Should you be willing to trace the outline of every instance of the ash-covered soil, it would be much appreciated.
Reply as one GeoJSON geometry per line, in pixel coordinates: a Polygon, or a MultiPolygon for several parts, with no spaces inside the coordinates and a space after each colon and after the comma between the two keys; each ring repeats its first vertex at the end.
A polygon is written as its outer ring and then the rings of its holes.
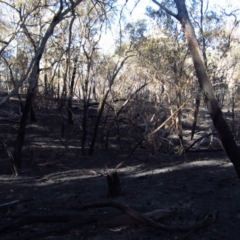
{"type": "MultiPolygon", "coordinates": [[[[150,150],[145,147],[139,147],[128,161],[118,169],[122,190],[120,196],[113,198],[109,196],[106,176],[108,171],[112,171],[118,163],[126,159],[127,151],[123,152],[124,142],[122,142],[120,148],[117,142],[112,142],[108,150],[97,148],[93,156],[82,156],[80,146],[81,130],[77,124],[66,126],[64,139],[60,137],[61,119],[57,117],[58,112],[38,109],[38,123],[27,125],[25,142],[22,153],[23,164],[18,177],[12,175],[11,162],[5,148],[1,144],[0,163],[0,239],[12,240],[17,239],[103,239],[127,239],[131,240],[144,239],[189,239],[193,240],[212,239],[229,239],[238,240],[240,235],[240,183],[233,166],[229,161],[224,151],[210,149],[210,151],[194,151],[179,155],[172,152],[166,153],[157,150],[153,156],[150,150]],[[174,230],[157,229],[137,221],[132,224],[125,220],[116,225],[115,218],[122,214],[126,218],[127,214],[113,207],[89,208],[82,211],[81,206],[97,203],[107,203],[112,201],[125,205],[142,214],[160,210],[167,213],[158,222],[166,226],[172,226],[174,230]],[[203,221],[207,215],[210,223],[214,219],[212,224],[203,225],[199,228],[191,227],[203,221]],[[183,226],[189,226],[188,230],[180,231],[183,226]]],[[[2,108],[0,114],[1,120],[0,131],[10,150],[13,149],[18,128],[19,116],[12,106],[13,112],[9,115],[10,108],[2,108]]]]}

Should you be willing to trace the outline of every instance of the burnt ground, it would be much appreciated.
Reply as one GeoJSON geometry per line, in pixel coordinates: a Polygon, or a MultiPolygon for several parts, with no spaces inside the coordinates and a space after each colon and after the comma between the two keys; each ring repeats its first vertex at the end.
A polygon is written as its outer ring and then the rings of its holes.
{"type": "MultiPolygon", "coordinates": [[[[118,171],[121,182],[122,191],[119,197],[109,198],[106,176],[106,167],[111,171],[120,162],[126,158],[127,151],[123,152],[116,142],[111,143],[108,151],[97,147],[93,156],[82,156],[80,147],[81,131],[79,125],[66,125],[64,138],[60,138],[60,129],[61,121],[56,110],[47,111],[42,108],[37,111],[38,122],[27,126],[25,144],[23,150],[23,164],[18,177],[13,176],[11,170],[11,163],[4,147],[1,144],[0,161],[0,239],[98,239],[127,239],[131,240],[144,239],[234,239],[239,239],[240,233],[240,184],[235,171],[224,152],[220,150],[193,151],[180,155],[158,151],[151,157],[151,151],[143,147],[138,148],[130,159],[118,171]],[[216,218],[214,222],[198,229],[190,228],[186,231],[155,229],[139,222],[129,225],[127,220],[122,220],[120,224],[115,224],[115,217],[126,214],[112,207],[80,209],[83,205],[106,202],[114,201],[126,205],[142,214],[162,209],[166,214],[158,221],[164,225],[177,227],[188,226],[199,223],[208,215],[210,223],[216,213],[216,218]]],[[[14,146],[18,125],[18,117],[13,100],[8,105],[0,109],[1,124],[0,128],[1,133],[10,149],[14,146]]]]}

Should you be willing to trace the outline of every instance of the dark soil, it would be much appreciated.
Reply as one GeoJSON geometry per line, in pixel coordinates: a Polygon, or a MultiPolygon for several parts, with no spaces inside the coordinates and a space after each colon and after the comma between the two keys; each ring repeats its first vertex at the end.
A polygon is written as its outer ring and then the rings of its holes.
{"type": "MultiPolygon", "coordinates": [[[[43,108],[37,111],[38,122],[27,126],[26,138],[22,156],[23,164],[18,177],[12,175],[11,166],[11,161],[2,143],[1,142],[0,162],[1,166],[0,171],[0,239],[72,239],[128,239],[132,240],[143,239],[192,239],[196,240],[209,239],[239,239],[240,233],[240,183],[232,165],[223,151],[201,151],[190,152],[180,155],[158,151],[152,156],[151,151],[146,148],[141,147],[136,150],[133,155],[118,171],[121,183],[122,191],[119,197],[111,198],[108,193],[106,166],[110,172],[117,164],[126,158],[126,154],[117,143],[113,142],[107,151],[97,147],[94,156],[81,156],[81,131],[79,125],[65,125],[65,136],[61,139],[61,114],[57,109],[49,111],[43,108]],[[80,209],[83,205],[113,201],[126,205],[142,214],[156,210],[172,210],[170,214],[158,221],[168,226],[189,226],[203,220],[207,214],[218,213],[214,223],[196,230],[195,229],[184,232],[155,229],[139,222],[132,225],[127,225],[123,223],[119,226],[114,225],[113,218],[124,213],[112,207],[80,209]]],[[[14,147],[17,132],[19,117],[16,108],[16,101],[13,100],[0,111],[1,122],[0,131],[10,150],[14,147]]]]}

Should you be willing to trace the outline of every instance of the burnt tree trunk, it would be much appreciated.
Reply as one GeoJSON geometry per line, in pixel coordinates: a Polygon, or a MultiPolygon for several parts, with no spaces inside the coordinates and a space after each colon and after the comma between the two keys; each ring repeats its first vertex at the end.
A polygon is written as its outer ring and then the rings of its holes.
{"type": "Polygon", "coordinates": [[[194,117],[192,125],[191,134],[191,140],[193,139],[195,132],[197,122],[199,111],[200,104],[201,100],[200,102],[200,98],[199,94],[198,94],[195,101],[194,117]]]}
{"type": "Polygon", "coordinates": [[[36,107],[34,102],[34,98],[32,101],[30,115],[30,119],[31,123],[36,123],[37,122],[36,113],[36,107]]]}
{"type": "Polygon", "coordinates": [[[74,61],[74,67],[71,80],[70,91],[68,101],[68,122],[69,124],[73,124],[74,123],[73,121],[72,106],[73,91],[75,82],[76,73],[77,69],[77,65],[78,57],[76,57],[74,61]]]}
{"type": "MultiPolygon", "coordinates": [[[[23,108],[22,115],[20,120],[20,124],[17,136],[16,144],[15,145],[13,157],[14,157],[14,162],[18,169],[19,167],[20,169],[22,161],[21,156],[21,151],[24,141],[25,135],[25,131],[28,115],[32,105],[33,98],[34,96],[37,83],[37,81],[35,81],[35,87],[34,85],[31,89],[30,85],[29,88],[26,99],[25,104],[23,108]]],[[[39,69],[39,65],[35,67],[39,69]]],[[[36,75],[35,77],[37,77],[36,75]]]]}
{"type": "MultiPolygon", "coordinates": [[[[179,140],[181,148],[183,149],[181,150],[184,150],[183,141],[183,135],[182,120],[182,112],[180,109],[177,114],[177,120],[176,124],[178,135],[179,140]]],[[[177,98],[178,103],[177,104],[177,108],[180,108],[182,104],[181,92],[180,91],[182,90],[178,90],[177,95],[178,100],[177,98]]]]}
{"type": "MultiPolygon", "coordinates": [[[[67,73],[65,73],[63,77],[63,86],[61,94],[59,109],[61,110],[65,104],[68,90],[67,87],[67,73]]],[[[68,71],[66,70],[65,70],[66,72],[68,71]]]]}
{"type": "MultiPolygon", "coordinates": [[[[182,104],[181,89],[180,79],[181,81],[181,69],[179,74],[178,72],[179,72],[176,60],[175,59],[173,69],[174,71],[175,83],[177,87],[176,93],[177,101],[177,109],[178,107],[179,109],[182,104]]],[[[182,150],[184,149],[183,144],[183,139],[182,122],[182,113],[181,109],[180,109],[177,114],[176,119],[176,128],[180,144],[180,146],[182,150]]]]}
{"type": "Polygon", "coordinates": [[[88,104],[89,106],[87,99],[85,98],[84,97],[83,108],[82,125],[82,136],[81,151],[83,156],[86,155],[86,151],[85,147],[86,149],[87,132],[87,120],[88,108],[88,104]]]}
{"type": "Polygon", "coordinates": [[[111,198],[112,197],[118,197],[120,195],[122,188],[121,190],[121,185],[119,175],[118,177],[117,171],[112,172],[114,173],[108,174],[107,175],[108,191],[108,192],[111,198]]]}
{"type": "Polygon", "coordinates": [[[194,29],[190,20],[186,6],[185,0],[174,0],[178,11],[177,15],[166,8],[160,3],[155,0],[153,0],[156,4],[166,11],[169,14],[177,19],[181,24],[184,31],[187,42],[192,58],[194,65],[195,70],[203,97],[204,102],[207,106],[210,116],[213,122],[214,126],[217,131],[222,144],[226,152],[234,166],[239,178],[240,178],[240,154],[232,133],[227,123],[224,118],[221,110],[218,104],[218,102],[214,94],[213,88],[208,77],[206,68],[205,63],[198,44],[194,29]]]}
{"type": "Polygon", "coordinates": [[[110,91],[111,90],[108,90],[104,97],[103,101],[102,101],[100,109],[98,113],[97,119],[95,125],[92,139],[89,150],[89,155],[93,155],[96,141],[99,127],[102,116],[106,102],[108,95],[110,91]]]}
{"type": "Polygon", "coordinates": [[[45,69],[44,78],[44,94],[47,95],[49,91],[48,78],[46,70],[45,69]]]}
{"type": "Polygon", "coordinates": [[[30,117],[30,121],[31,123],[35,123],[37,122],[36,113],[37,104],[36,99],[36,94],[38,86],[38,82],[39,74],[37,74],[36,79],[36,85],[34,89],[33,90],[34,94],[33,94],[31,102],[30,117]]]}

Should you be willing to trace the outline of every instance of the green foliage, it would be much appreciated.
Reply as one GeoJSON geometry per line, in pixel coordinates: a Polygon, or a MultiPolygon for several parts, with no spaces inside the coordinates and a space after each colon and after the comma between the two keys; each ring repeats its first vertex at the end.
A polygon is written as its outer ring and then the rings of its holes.
{"type": "Polygon", "coordinates": [[[128,23],[125,28],[125,32],[129,35],[130,42],[137,43],[135,42],[143,41],[146,37],[144,35],[147,30],[147,27],[146,20],[141,20],[134,23],[128,23]]]}

